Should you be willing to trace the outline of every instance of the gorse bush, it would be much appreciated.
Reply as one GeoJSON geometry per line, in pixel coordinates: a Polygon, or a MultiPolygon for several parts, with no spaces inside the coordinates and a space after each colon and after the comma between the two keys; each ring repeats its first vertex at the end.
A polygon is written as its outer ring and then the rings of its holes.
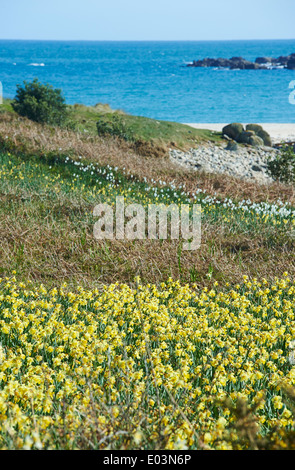
{"type": "Polygon", "coordinates": [[[268,162],[268,173],[272,176],[274,180],[279,181],[285,183],[295,183],[295,155],[294,151],[293,146],[285,144],[282,148],[279,154],[273,159],[268,162]]]}
{"type": "Polygon", "coordinates": [[[39,83],[38,79],[35,79],[31,82],[24,81],[24,86],[17,85],[17,92],[14,101],[11,103],[13,108],[19,115],[27,117],[32,120],[41,123],[45,123],[55,125],[60,125],[66,122],[67,114],[67,106],[61,92],[59,89],[54,89],[51,85],[39,83]]]}

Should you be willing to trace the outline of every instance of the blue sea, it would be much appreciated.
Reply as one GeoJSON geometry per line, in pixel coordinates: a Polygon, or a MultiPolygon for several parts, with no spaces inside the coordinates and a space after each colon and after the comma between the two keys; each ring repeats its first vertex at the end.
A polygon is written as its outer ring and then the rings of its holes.
{"type": "Polygon", "coordinates": [[[37,78],[41,81],[62,89],[64,96],[68,104],[81,103],[92,106],[98,103],[108,103],[113,109],[121,109],[131,114],[172,121],[189,123],[193,122],[212,123],[240,121],[241,122],[254,122],[295,123],[295,106],[289,103],[288,98],[291,92],[289,85],[295,78],[295,70],[226,70],[207,68],[194,68],[186,67],[187,63],[207,57],[224,57],[241,56],[253,62],[257,56],[277,57],[281,55],[288,55],[295,52],[295,40],[166,42],[107,42],[73,41],[40,41],[0,40],[0,80],[2,84],[4,97],[14,98],[16,90],[16,85],[37,78]]]}

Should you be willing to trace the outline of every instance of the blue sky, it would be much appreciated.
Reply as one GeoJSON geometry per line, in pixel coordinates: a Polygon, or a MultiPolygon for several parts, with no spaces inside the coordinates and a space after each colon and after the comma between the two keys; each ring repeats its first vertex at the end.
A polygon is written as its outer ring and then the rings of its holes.
{"type": "Polygon", "coordinates": [[[109,0],[0,0],[0,39],[46,39],[69,40],[180,40],[291,39],[295,38],[295,0],[248,0],[244,2],[236,0],[109,0]]]}

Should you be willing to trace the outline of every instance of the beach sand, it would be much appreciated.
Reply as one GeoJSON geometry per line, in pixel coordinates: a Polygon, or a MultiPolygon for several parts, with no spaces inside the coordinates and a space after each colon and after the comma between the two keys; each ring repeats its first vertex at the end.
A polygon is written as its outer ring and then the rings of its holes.
{"type": "MultiPolygon", "coordinates": [[[[274,144],[279,143],[283,141],[288,142],[286,141],[295,142],[295,123],[256,123],[261,125],[264,129],[271,137],[274,144]]],[[[221,132],[223,127],[229,123],[216,123],[212,124],[208,123],[185,123],[188,125],[195,128],[202,129],[208,129],[214,131],[221,132]]],[[[243,123],[244,127],[247,123],[243,123]]]]}

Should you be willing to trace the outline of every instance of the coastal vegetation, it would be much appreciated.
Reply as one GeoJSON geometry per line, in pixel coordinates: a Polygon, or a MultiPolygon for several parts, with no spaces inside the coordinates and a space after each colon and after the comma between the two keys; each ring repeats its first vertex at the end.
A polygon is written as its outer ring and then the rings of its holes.
{"type": "Polygon", "coordinates": [[[295,321],[294,238],[295,206],[293,185],[278,181],[265,186],[224,175],[190,171],[173,164],[166,151],[173,141],[180,149],[209,141],[222,142],[222,135],[172,123],[131,116],[103,105],[88,107],[81,105],[67,106],[67,122],[60,125],[36,122],[16,113],[9,101],[5,100],[0,114],[0,449],[294,449],[295,321]],[[155,204],[200,204],[202,211],[202,244],[196,252],[184,251],[179,240],[95,240],[93,236],[93,207],[101,201],[114,206],[117,196],[124,196],[126,203],[155,204]],[[145,151],[137,142],[146,142],[145,151]]]}
{"type": "Polygon", "coordinates": [[[53,89],[53,87],[49,85],[45,85],[39,82],[37,78],[30,82],[24,82],[23,86],[17,84],[17,90],[15,98],[12,102],[12,107],[20,116],[24,116],[34,121],[47,124],[60,125],[65,122],[67,114],[67,108],[64,97],[62,95],[60,89],[53,89]]]}
{"type": "Polygon", "coordinates": [[[293,145],[282,144],[280,153],[273,159],[269,161],[268,165],[268,169],[271,176],[276,180],[280,181],[284,183],[295,184],[295,150],[293,145]]]}

